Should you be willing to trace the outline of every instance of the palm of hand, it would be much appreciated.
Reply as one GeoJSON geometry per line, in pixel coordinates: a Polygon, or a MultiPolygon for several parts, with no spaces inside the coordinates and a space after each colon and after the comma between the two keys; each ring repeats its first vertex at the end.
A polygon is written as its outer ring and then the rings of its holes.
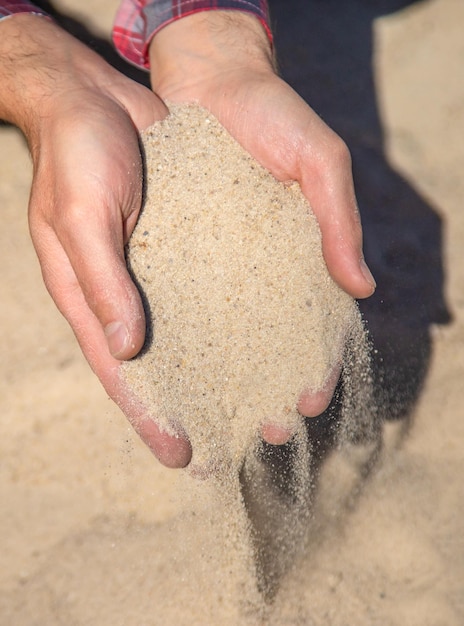
{"type": "Polygon", "coordinates": [[[121,383],[118,372],[120,361],[136,354],[144,343],[145,321],[140,297],[127,272],[124,255],[124,246],[135,224],[141,202],[143,169],[137,130],[165,116],[166,110],[160,100],[149,91],[128,81],[117,80],[112,94],[80,89],[56,104],[56,115],[49,116],[33,154],[34,175],[29,214],[31,234],[41,265],[46,286],[58,307],[70,324],[89,363],[109,394],[124,411],[138,432],[164,464],[177,467],[187,464],[190,454],[188,443],[180,439],[173,439],[160,432],[155,423],[145,412],[141,404],[127,393],[121,383]],[[108,338],[108,331],[120,329],[112,340],[108,338]]]}
{"type": "Polygon", "coordinates": [[[367,281],[359,266],[362,256],[362,234],[352,178],[350,154],[345,144],[295,92],[292,88],[272,72],[247,72],[242,69],[219,75],[204,81],[172,88],[168,86],[160,94],[169,102],[195,101],[211,111],[238,142],[280,181],[298,180],[318,220],[322,232],[324,257],[331,275],[342,288],[354,297],[366,297],[372,293],[374,283],[367,281]]]}

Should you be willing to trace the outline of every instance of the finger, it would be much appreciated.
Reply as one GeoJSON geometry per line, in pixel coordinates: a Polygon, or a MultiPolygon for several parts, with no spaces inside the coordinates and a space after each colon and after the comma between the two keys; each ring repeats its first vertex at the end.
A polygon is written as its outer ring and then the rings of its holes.
{"type": "Polygon", "coordinates": [[[341,369],[341,364],[338,364],[332,371],[330,376],[322,389],[315,392],[311,390],[305,390],[300,396],[297,407],[300,414],[306,417],[316,417],[325,411],[328,407],[334,394],[336,386],[340,377],[341,369]]]}
{"type": "MultiPolygon", "coordinates": [[[[341,366],[337,366],[332,373],[329,379],[323,389],[316,392],[309,390],[305,390],[301,395],[298,402],[297,407],[300,414],[305,417],[316,417],[324,412],[328,407],[332,399],[340,374],[341,366]]],[[[275,423],[267,423],[262,426],[261,431],[262,438],[268,443],[272,445],[282,445],[287,443],[294,434],[294,429],[275,423]]]]}
{"type": "Polygon", "coordinates": [[[351,168],[351,158],[345,143],[327,128],[329,140],[324,143],[317,156],[308,153],[307,160],[312,165],[302,172],[302,190],[308,200],[320,226],[324,258],[330,273],[334,279],[344,290],[355,298],[369,297],[375,289],[375,281],[365,262],[362,247],[362,228],[354,190],[351,168]]]}
{"type": "Polygon", "coordinates": [[[104,331],[108,349],[112,356],[120,360],[131,358],[139,352],[143,344],[145,335],[145,318],[140,295],[128,273],[120,244],[113,242],[110,237],[102,239],[99,233],[89,228],[84,237],[69,238],[66,247],[79,284],[88,305],[98,320],[104,331]]]}
{"type": "Polygon", "coordinates": [[[161,463],[168,468],[177,469],[186,467],[190,462],[192,455],[191,447],[189,442],[181,436],[174,436],[160,430],[156,422],[150,419],[143,419],[134,426],[135,430],[161,463]]]}
{"type": "Polygon", "coordinates": [[[284,445],[290,440],[294,433],[291,429],[281,426],[277,424],[264,424],[261,429],[261,435],[264,441],[272,445],[284,445]]]}
{"type": "Polygon", "coordinates": [[[153,418],[149,416],[147,411],[142,402],[134,397],[122,379],[118,369],[117,376],[109,382],[111,388],[114,384],[117,389],[115,394],[118,403],[141,438],[163,465],[170,468],[182,468],[187,466],[190,462],[192,455],[191,445],[182,430],[171,425],[171,433],[161,429],[153,418]]]}

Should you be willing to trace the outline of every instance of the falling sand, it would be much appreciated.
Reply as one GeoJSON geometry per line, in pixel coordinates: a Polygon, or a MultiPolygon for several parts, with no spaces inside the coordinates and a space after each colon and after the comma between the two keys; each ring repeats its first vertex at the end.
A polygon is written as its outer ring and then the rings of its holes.
{"type": "Polygon", "coordinates": [[[186,605],[189,624],[268,624],[280,584],[306,545],[317,471],[310,439],[296,405],[303,390],[322,391],[333,371],[342,366],[341,405],[336,441],[356,441],[372,427],[367,343],[356,303],[333,282],[323,260],[319,227],[298,185],[280,183],[245,152],[208,112],[192,104],[172,108],[169,117],[144,132],[142,139],[146,160],[146,197],[144,207],[127,249],[128,264],[144,298],[148,322],[147,340],[142,354],[123,366],[123,377],[165,430],[182,429],[192,444],[193,456],[181,489],[186,512],[166,542],[174,544],[172,580],[166,575],[177,596],[176,623],[181,623],[178,604],[186,605]],[[276,448],[262,443],[259,435],[264,424],[279,424],[295,433],[289,445],[276,448]],[[205,607],[205,589],[211,606],[205,607]]]}

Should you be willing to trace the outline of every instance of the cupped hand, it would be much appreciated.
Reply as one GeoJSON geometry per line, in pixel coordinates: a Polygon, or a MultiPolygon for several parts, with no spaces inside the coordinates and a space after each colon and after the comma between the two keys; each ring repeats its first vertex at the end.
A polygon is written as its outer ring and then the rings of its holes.
{"type": "MultiPolygon", "coordinates": [[[[156,424],[156,416],[149,415],[141,400],[132,396],[119,375],[121,362],[137,354],[144,342],[145,318],[140,296],[126,269],[124,246],[134,227],[141,204],[143,167],[137,132],[167,115],[166,107],[151,91],[123,77],[81,44],[60,31],[59,36],[67,45],[63,67],[51,66],[41,67],[42,75],[52,77],[53,90],[42,81],[41,98],[23,126],[29,141],[34,168],[29,210],[31,235],[39,258],[45,283],[56,304],[70,324],[89,363],[111,397],[123,410],[141,437],[164,465],[172,467],[184,467],[192,455],[187,440],[160,431],[156,424]]],[[[48,30],[58,28],[51,24],[45,24],[48,30]]]]}
{"type": "MultiPolygon", "coordinates": [[[[233,15],[219,11],[195,15],[171,24],[155,35],[150,47],[152,85],[155,92],[168,103],[196,102],[210,110],[236,140],[280,181],[298,181],[318,221],[321,230],[323,253],[329,272],[337,283],[354,298],[363,298],[373,294],[375,283],[364,261],[362,249],[362,231],[353,184],[350,154],[344,142],[334,133],[296,92],[275,73],[269,44],[263,29],[255,18],[244,14],[233,15]]],[[[330,402],[341,371],[337,365],[322,390],[305,390],[300,397],[298,408],[301,414],[308,417],[321,414],[330,402]]],[[[264,425],[262,434],[269,443],[281,444],[288,440],[290,433],[280,427],[276,415],[276,423],[264,425]]]]}

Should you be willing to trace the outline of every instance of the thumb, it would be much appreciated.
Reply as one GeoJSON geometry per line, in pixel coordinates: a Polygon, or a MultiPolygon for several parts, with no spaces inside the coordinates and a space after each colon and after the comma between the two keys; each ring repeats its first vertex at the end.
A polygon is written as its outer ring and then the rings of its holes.
{"type": "Polygon", "coordinates": [[[43,275],[47,288],[58,307],[71,325],[84,353],[92,366],[103,356],[92,353],[106,349],[115,359],[124,360],[135,356],[142,347],[145,336],[145,316],[139,292],[128,274],[121,245],[115,246],[110,233],[93,223],[78,233],[77,228],[66,234],[66,242],[59,241],[52,228],[31,216],[31,233],[41,265],[43,275]]]}
{"type": "Polygon", "coordinates": [[[83,325],[89,312],[97,319],[105,336],[110,353],[119,360],[131,358],[138,352],[143,344],[145,332],[145,320],[141,298],[127,271],[124,255],[124,245],[135,224],[140,206],[142,193],[142,162],[137,136],[129,119],[118,110],[111,121],[111,108],[106,116],[99,115],[95,123],[82,122],[71,126],[72,136],[62,131],[52,144],[53,150],[43,150],[36,168],[29,210],[31,233],[41,264],[47,286],[60,309],[71,324],[80,342],[85,331],[83,325]]]}

